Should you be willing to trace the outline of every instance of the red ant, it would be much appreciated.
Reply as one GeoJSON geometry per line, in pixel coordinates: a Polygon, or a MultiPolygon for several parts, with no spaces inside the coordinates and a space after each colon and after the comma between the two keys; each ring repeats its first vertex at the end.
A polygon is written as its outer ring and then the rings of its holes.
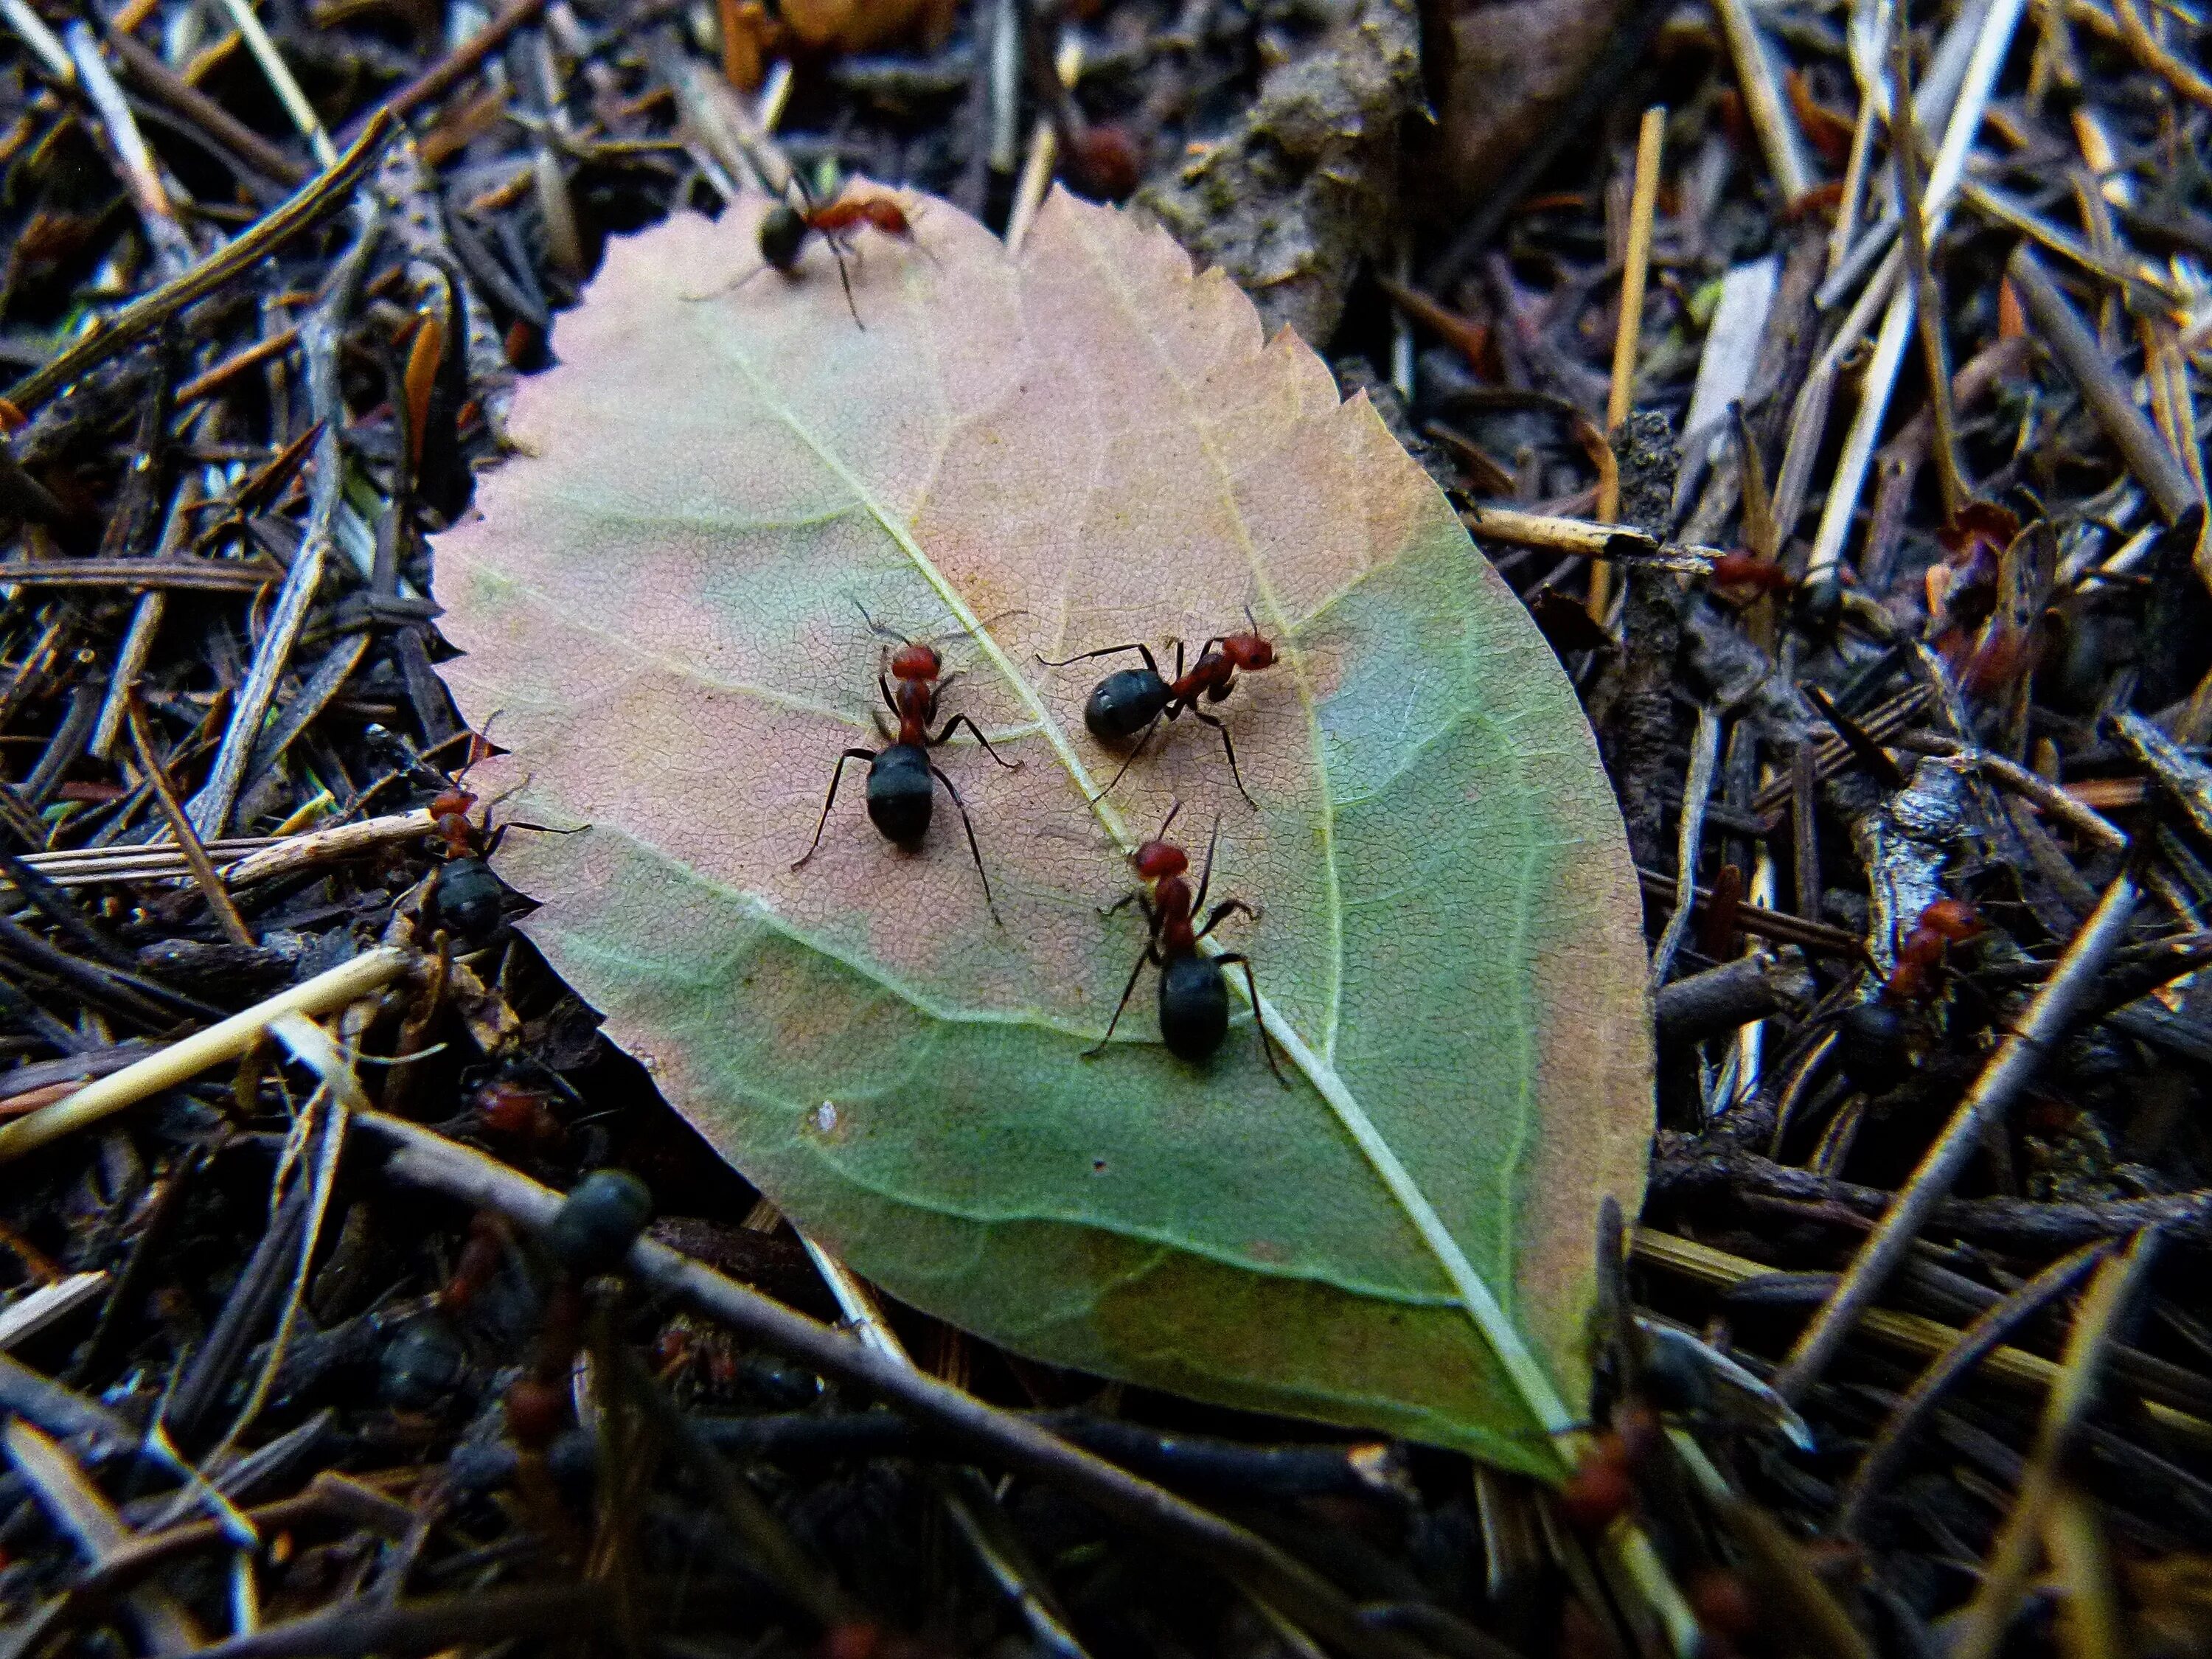
{"type": "Polygon", "coordinates": [[[1883,988],[1883,1000],[1893,1003],[1924,1000],[1936,991],[1948,944],[1967,942],[1986,929],[1974,906],[1963,900],[1944,896],[1927,905],[1898,949],[1896,965],[1883,988]]]}
{"type": "Polygon", "coordinates": [[[1105,1050],[1147,963],[1159,966],[1159,1022],[1163,1042],[1177,1058],[1194,1062],[1206,1060],[1219,1048],[1226,1033],[1229,999],[1222,970],[1232,964],[1242,964],[1249,990],[1261,1052],[1279,1083],[1288,1088],[1259,1013],[1261,1005],[1250,959],[1239,952],[1204,956],[1197,944],[1230,915],[1240,912],[1256,921],[1260,912],[1241,899],[1224,900],[1194,929],[1193,916],[1205,903],[1220,824],[1217,817],[1195,896],[1185,878],[1189,866],[1185,850],[1164,838],[1182,805],[1179,800],[1170,809],[1158,835],[1130,854],[1130,864],[1151,890],[1133,890],[1105,910],[1110,915],[1133,902],[1142,906],[1151,931],[1146,946],[1133,967],[1106,1033],[1083,1057],[1092,1059],[1105,1050]]]}
{"type": "MultiPolygon", "coordinates": [[[[439,872],[435,891],[439,912],[464,938],[487,934],[499,921],[503,908],[503,889],[486,860],[498,848],[508,829],[519,828],[543,833],[577,834],[582,826],[563,829],[517,821],[492,829],[471,823],[467,815],[479,799],[456,781],[429,802],[434,832],[443,844],[447,860],[439,872]]],[[[497,801],[486,807],[487,817],[497,801]]]]}
{"type": "Polygon", "coordinates": [[[841,752],[812,842],[791,869],[806,865],[818,848],[848,760],[869,761],[866,809],[880,833],[902,848],[912,850],[927,833],[933,813],[933,777],[945,787],[958,810],[993,919],[1002,926],[965,805],[950,778],[929,759],[927,750],[944,744],[958,726],[965,725],[988,756],[1006,769],[1018,769],[1022,763],[1004,760],[970,716],[956,713],[933,737],[927,731],[948,677],[942,674],[941,657],[933,647],[901,635],[877,623],[862,608],[861,614],[873,633],[900,642],[890,657],[888,681],[879,671],[878,685],[884,702],[899,722],[896,738],[879,751],[854,746],[841,752]]]}
{"type": "Polygon", "coordinates": [[[1665,1430],[1660,1414],[1644,1401],[1634,1400],[1624,1401],[1613,1413],[1611,1425],[1595,1436],[1589,1450],[1559,1491],[1558,1502],[1569,1523],[1586,1536],[1600,1534],[1636,1503],[1640,1479],[1650,1464],[1665,1430]]]}
{"type": "Polygon", "coordinates": [[[762,217],[757,240],[764,269],[772,268],[786,278],[793,278],[808,236],[820,234],[833,254],[855,325],[865,329],[858,313],[846,261],[847,251],[861,228],[870,228],[915,246],[912,220],[900,203],[886,196],[856,197],[845,191],[829,203],[817,204],[795,173],[791,180],[801,194],[801,206],[779,202],[762,217]]]}
{"type": "Polygon", "coordinates": [[[1786,590],[1793,585],[1792,578],[1778,562],[1763,559],[1750,552],[1739,550],[1723,554],[1713,561],[1710,575],[1711,585],[1717,589],[1748,588],[1768,593],[1786,590]]]}
{"type": "Polygon", "coordinates": [[[1248,606],[1249,633],[1212,636],[1202,644],[1197,661],[1185,672],[1183,642],[1176,640],[1176,678],[1164,678],[1149,647],[1138,641],[1083,653],[1059,661],[1036,657],[1044,666],[1054,667],[1133,650],[1144,659],[1145,668],[1110,673],[1095,687],[1085,708],[1085,724],[1095,739],[1109,745],[1136,737],[1137,741],[1120,769],[1093,803],[1110,793],[1146,746],[1161,720],[1176,720],[1185,710],[1220,733],[1236,784],[1249,805],[1257,806],[1243,782],[1226,724],[1198,707],[1201,700],[1218,703],[1230,696],[1238,673],[1261,671],[1274,665],[1275,648],[1260,632],[1248,606]]]}

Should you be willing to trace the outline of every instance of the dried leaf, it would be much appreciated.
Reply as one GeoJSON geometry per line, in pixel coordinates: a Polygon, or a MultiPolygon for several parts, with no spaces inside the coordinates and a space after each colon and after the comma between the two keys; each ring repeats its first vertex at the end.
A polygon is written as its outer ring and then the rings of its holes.
{"type": "Polygon", "coordinates": [[[1639,907],[1620,817],[1571,690],[1540,635],[1425,475],[1293,335],[1264,344],[1245,296],[1127,216],[1055,195],[1018,258],[945,203],[903,198],[921,247],[864,234],[850,316],[826,247],[809,246],[792,281],[756,272],[758,200],[615,242],[587,303],[557,325],[558,368],[520,386],[511,426],[522,453],[483,481],[481,517],[438,540],[456,695],[514,752],[477,770],[487,794],[526,781],[511,811],[586,834],[507,836],[501,871],[543,904],[526,929],[690,1121],[802,1226],[899,1297],[1024,1352],[1213,1400],[1402,1432],[1547,1474],[1582,1389],[1593,1224],[1602,1195],[1636,1208],[1652,1112],[1639,907]],[[1104,1057],[1086,1064],[1144,939],[1135,914],[1099,915],[1131,882],[1122,857],[1181,798],[1191,841],[1221,817],[1214,889],[1264,909],[1224,933],[1249,952],[1294,1088],[1276,1085],[1243,1018],[1204,1067],[1178,1062],[1157,1041],[1148,981],[1104,1057]],[[1024,769],[1001,772],[964,740],[935,752],[967,799],[1006,923],[994,927],[948,805],[919,856],[899,855],[866,823],[851,773],[817,857],[796,872],[838,750],[870,739],[880,649],[860,606],[902,631],[948,635],[945,714],[968,712],[1024,769]],[[1048,671],[1034,656],[1219,632],[1250,605],[1282,658],[1221,704],[1258,810],[1236,793],[1212,732],[1181,722],[1095,810],[1089,801],[1121,761],[1085,733],[1080,710],[1107,663],[1048,671]]]}

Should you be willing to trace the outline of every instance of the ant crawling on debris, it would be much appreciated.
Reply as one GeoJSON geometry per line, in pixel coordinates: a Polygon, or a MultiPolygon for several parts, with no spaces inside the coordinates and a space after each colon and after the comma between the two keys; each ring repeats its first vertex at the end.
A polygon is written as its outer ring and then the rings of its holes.
{"type": "Polygon", "coordinates": [[[1160,969],[1158,1006],[1162,1041],[1176,1057],[1193,1062],[1206,1060],[1220,1047],[1226,1032],[1229,1001],[1223,970],[1231,964],[1242,965],[1248,983],[1261,1051],[1278,1082],[1288,1087],[1259,1013],[1260,1000],[1249,958],[1240,953],[1201,954],[1197,944],[1230,915],[1239,912],[1257,921],[1259,911],[1239,898],[1224,900],[1194,929],[1192,919],[1206,901],[1219,826],[1217,816],[1195,895],[1187,883],[1188,857],[1182,848],[1164,839],[1182,805],[1176,802],[1157,835],[1130,855],[1131,866],[1151,890],[1135,889],[1106,909],[1109,915],[1133,902],[1142,907],[1151,931],[1145,948],[1133,967],[1106,1033],[1083,1057],[1093,1058],[1105,1050],[1147,962],[1160,969]]]}
{"type": "MultiPolygon", "coordinates": [[[[480,939],[498,924],[502,912],[504,888],[487,862],[511,828],[551,834],[578,834],[582,825],[566,829],[516,821],[489,828],[489,811],[507,798],[505,794],[486,805],[484,826],[471,822],[468,816],[479,799],[456,780],[428,803],[434,832],[443,845],[447,861],[439,872],[434,891],[439,914],[465,939],[480,939]]],[[[487,746],[477,757],[492,752],[487,746]]]]}
{"type": "Polygon", "coordinates": [[[1133,650],[1142,657],[1145,668],[1119,671],[1104,678],[1093,690],[1084,710],[1086,726],[1096,740],[1111,745],[1135,737],[1137,741],[1115,776],[1092,801],[1102,799],[1116,787],[1163,719],[1172,722],[1186,711],[1220,733],[1234,780],[1249,805],[1257,806],[1243,782],[1227,725],[1199,707],[1200,701],[1217,703],[1229,696],[1238,673],[1261,671],[1275,663],[1274,646],[1261,635],[1247,606],[1248,633],[1212,636],[1202,644],[1197,661],[1185,672],[1183,642],[1176,640],[1176,677],[1171,682],[1162,676],[1150,647],[1137,641],[1087,652],[1057,661],[1036,657],[1041,665],[1053,668],[1133,650]]]}
{"type": "Polygon", "coordinates": [[[1794,586],[1794,580],[1778,561],[1768,561],[1747,551],[1740,550],[1723,553],[1711,563],[1709,584],[1717,590],[1749,590],[1760,593],[1775,593],[1794,586]]]}
{"type": "Polygon", "coordinates": [[[944,786],[958,810],[993,920],[1002,925],[965,805],[950,778],[928,758],[927,750],[945,744],[957,727],[965,725],[988,756],[1006,769],[1018,769],[1022,763],[1001,758],[971,716],[956,713],[933,737],[927,730],[949,676],[943,675],[941,656],[933,646],[902,635],[876,623],[863,608],[860,613],[872,632],[899,643],[890,657],[888,681],[879,671],[879,691],[898,723],[896,738],[879,751],[854,746],[841,752],[812,842],[790,867],[795,871],[808,862],[817,849],[848,761],[867,760],[866,810],[882,835],[904,849],[912,850],[927,835],[933,814],[933,779],[944,786]]]}
{"type": "Polygon", "coordinates": [[[795,173],[791,179],[802,197],[799,207],[784,201],[769,209],[760,222],[757,241],[764,269],[772,268],[786,278],[793,278],[808,237],[819,234],[831,251],[855,325],[864,329],[854,296],[846,257],[848,249],[857,262],[859,254],[852,241],[862,228],[870,228],[916,246],[912,222],[903,206],[888,196],[854,196],[848,188],[828,203],[817,204],[795,173]]]}
{"type": "Polygon", "coordinates": [[[1937,989],[1948,945],[1969,941],[1985,931],[1985,925],[1970,902],[1943,896],[1926,906],[1898,949],[1896,964],[1883,988],[1883,1000],[1892,1003],[1923,1001],[1937,989]]]}

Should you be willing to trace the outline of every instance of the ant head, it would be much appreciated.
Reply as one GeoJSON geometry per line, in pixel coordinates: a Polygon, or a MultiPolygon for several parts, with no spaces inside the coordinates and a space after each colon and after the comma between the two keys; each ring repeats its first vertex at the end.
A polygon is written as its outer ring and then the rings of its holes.
{"type": "Polygon", "coordinates": [[[1251,607],[1249,604],[1243,608],[1248,624],[1248,633],[1225,636],[1220,642],[1222,651],[1240,671],[1250,672],[1271,667],[1276,657],[1272,643],[1261,635],[1251,607]]]}
{"type": "Polygon", "coordinates": [[[941,661],[939,653],[928,645],[908,641],[893,653],[890,661],[890,671],[893,678],[901,680],[928,680],[939,678],[941,669],[941,661]]]}
{"type": "Polygon", "coordinates": [[[1184,874],[1188,870],[1188,859],[1183,848],[1175,843],[1161,839],[1154,839],[1141,845],[1131,857],[1131,862],[1139,876],[1149,883],[1184,874]]]}
{"type": "Polygon", "coordinates": [[[434,819],[443,821],[447,817],[464,817],[476,804],[477,798],[474,793],[457,787],[438,794],[428,805],[434,819]]]}
{"type": "Polygon", "coordinates": [[[1221,650],[1239,670],[1249,672],[1264,669],[1272,666],[1275,659],[1274,648],[1270,641],[1255,633],[1227,636],[1221,641],[1221,650]]]}
{"type": "Polygon", "coordinates": [[[761,221],[757,242],[764,263],[787,273],[795,264],[809,230],[807,217],[799,210],[786,204],[780,204],[769,209],[761,221]]]}
{"type": "Polygon", "coordinates": [[[1132,866],[1143,880],[1156,881],[1183,873],[1188,867],[1188,855],[1179,846],[1164,839],[1182,805],[1179,799],[1174,801],[1155,836],[1139,846],[1129,857],[1132,866]]]}

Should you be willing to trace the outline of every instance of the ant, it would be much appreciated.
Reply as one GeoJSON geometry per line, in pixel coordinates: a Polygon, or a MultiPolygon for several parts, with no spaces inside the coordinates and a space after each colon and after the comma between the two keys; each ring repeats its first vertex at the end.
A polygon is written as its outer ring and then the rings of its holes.
{"type": "Polygon", "coordinates": [[[842,287],[856,326],[865,329],[855,303],[845,256],[854,237],[866,227],[916,246],[911,219],[901,204],[887,196],[855,197],[845,191],[829,203],[817,204],[802,180],[794,173],[791,181],[800,191],[801,206],[781,201],[769,210],[761,221],[757,242],[764,266],[787,278],[794,277],[808,237],[820,234],[836,259],[842,287]]]}
{"type": "Polygon", "coordinates": [[[1278,1082],[1288,1087],[1259,1013],[1260,1000],[1250,959],[1241,953],[1201,954],[1197,944],[1230,915],[1240,912],[1256,921],[1260,912],[1242,899],[1228,899],[1215,907],[1200,927],[1194,927],[1192,919],[1206,901],[1219,826],[1217,816],[1195,896],[1185,878],[1189,864],[1184,849],[1164,839],[1182,803],[1173,805],[1158,835],[1130,855],[1131,866],[1151,890],[1134,889],[1104,911],[1110,915],[1133,902],[1141,905],[1150,927],[1149,938],[1131,973],[1106,1034],[1083,1057],[1091,1059],[1105,1051],[1146,963],[1160,968],[1158,1002],[1161,1037],[1170,1052],[1186,1061],[1205,1061],[1220,1047],[1226,1032],[1229,1002],[1223,970],[1231,964],[1242,965],[1251,996],[1261,1052],[1278,1082]]]}
{"type": "Polygon", "coordinates": [[[944,744],[958,726],[965,725],[988,756],[1006,769],[1018,769],[1022,763],[1003,759],[970,716],[956,713],[933,737],[927,732],[949,676],[943,675],[940,654],[930,645],[905,637],[876,623],[862,608],[861,615],[873,633],[900,643],[890,656],[888,681],[879,671],[878,690],[898,723],[896,738],[879,751],[852,746],[841,752],[812,842],[791,869],[806,865],[817,849],[848,761],[867,760],[866,810],[878,831],[902,848],[911,850],[926,836],[934,811],[933,779],[944,786],[959,811],[992,918],[1002,927],[966,806],[950,778],[928,758],[927,750],[944,744]]]}
{"type": "Polygon", "coordinates": [[[1763,594],[1782,592],[1794,586],[1793,579],[1778,562],[1762,559],[1752,553],[1740,550],[1725,553],[1714,560],[1710,573],[1710,584],[1714,589],[1749,588],[1763,594]]]}
{"type": "Polygon", "coordinates": [[[1883,988],[1883,1000],[1892,1003],[1923,1001],[1936,992],[1948,945],[1969,941],[1985,931],[1986,925],[1970,902],[1943,896],[1926,906],[1898,949],[1896,965],[1883,988]]]}
{"type": "Polygon", "coordinates": [[[1172,681],[1163,677],[1150,647],[1137,641],[1084,653],[1057,661],[1036,657],[1044,666],[1054,667],[1133,650],[1144,659],[1144,669],[1119,671],[1104,678],[1094,689],[1084,709],[1086,726],[1099,743],[1111,744],[1138,738],[1127,758],[1093,803],[1110,793],[1144,749],[1161,720],[1176,720],[1185,710],[1220,733],[1234,780],[1249,805],[1257,806],[1243,782],[1227,725],[1199,707],[1200,701],[1218,703],[1230,696],[1238,673],[1262,671],[1275,663],[1275,648],[1261,633],[1248,605],[1249,632],[1212,636],[1201,646],[1197,661],[1185,672],[1183,643],[1176,640],[1176,676],[1172,681]]]}
{"type": "MultiPolygon", "coordinates": [[[[504,889],[487,861],[511,828],[554,834],[578,834],[582,826],[563,829],[516,821],[493,829],[471,823],[467,815],[479,798],[456,781],[429,802],[434,833],[443,844],[447,861],[439,872],[434,893],[440,914],[465,939],[487,935],[501,918],[504,889]]],[[[488,804],[485,816],[506,797],[488,804]]]]}

